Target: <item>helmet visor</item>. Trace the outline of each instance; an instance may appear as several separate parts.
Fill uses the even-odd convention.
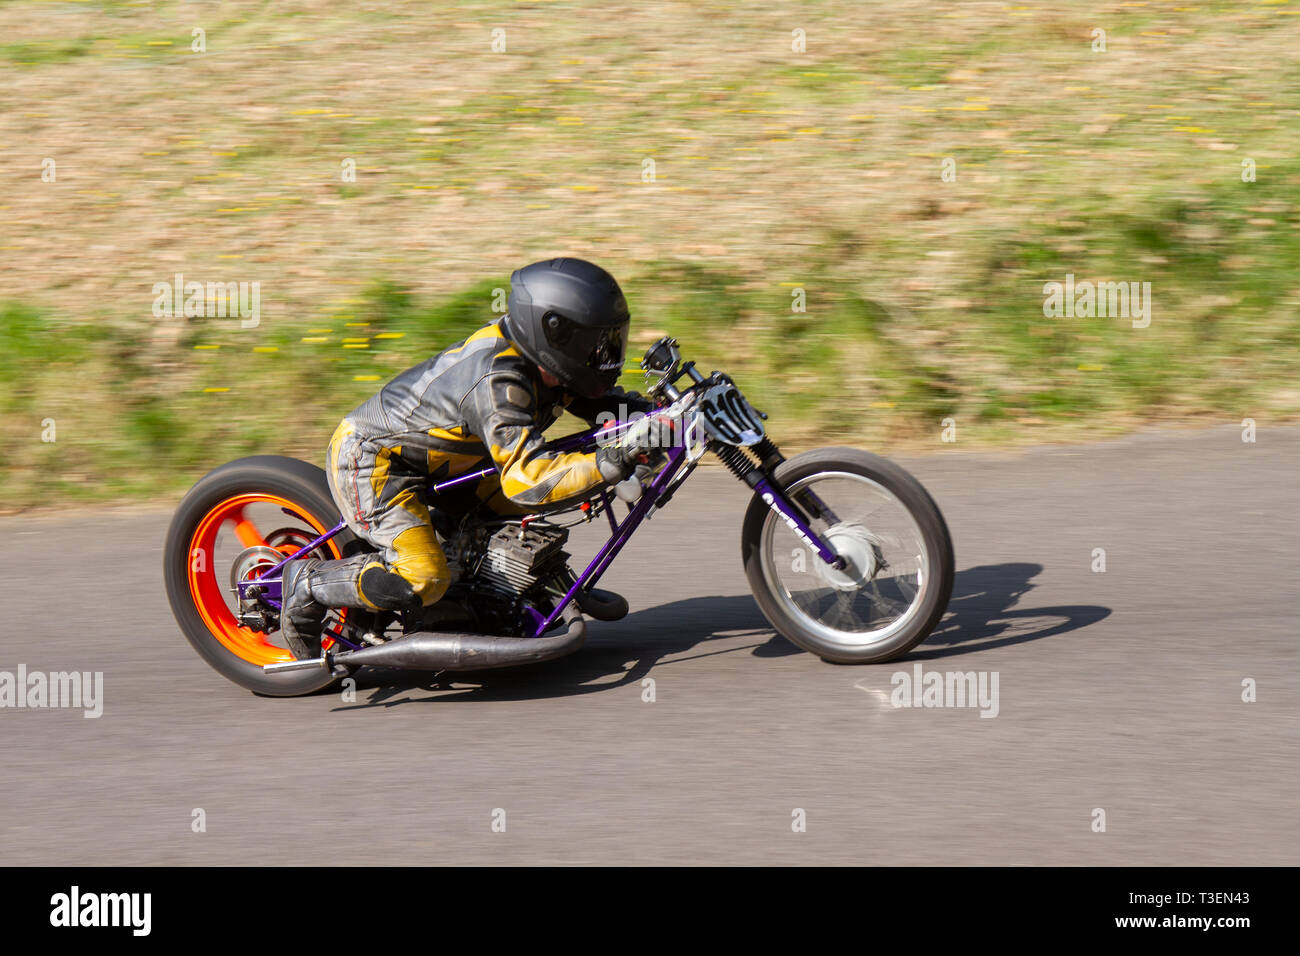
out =
[[[625,322],[618,326],[597,329],[598,334],[590,352],[587,365],[599,372],[617,374],[621,373],[625,360],[626,345],[629,323]]]
[[[627,320],[618,325],[593,327],[579,325],[560,315],[551,313],[543,323],[548,343],[567,357],[575,368],[586,367],[604,375],[612,375],[615,379],[624,366],[629,324]]]

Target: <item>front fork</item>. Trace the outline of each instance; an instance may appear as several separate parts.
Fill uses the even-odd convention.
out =
[[[737,447],[711,441],[710,447],[736,477],[745,482],[818,557],[830,567],[841,570],[847,565],[845,559],[837,555],[832,548],[811,526],[812,519],[821,518],[831,525],[839,521],[833,512],[809,489],[800,495],[804,503],[802,507],[791,498],[775,477],[776,468],[784,459],[773,443],[766,438],[751,449],[761,463],[755,464],[748,453]]]

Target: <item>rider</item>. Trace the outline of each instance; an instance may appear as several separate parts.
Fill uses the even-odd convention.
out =
[[[380,550],[335,560],[295,560],[284,568],[281,628],[289,647],[299,659],[319,657],[324,619],[329,608],[362,607],[376,610],[415,611],[440,601],[450,582],[448,566],[434,530],[425,492],[430,479],[440,481],[495,464],[498,475],[480,480],[477,498],[496,512],[518,513],[581,498],[603,484],[621,481],[653,450],[653,433],[591,453],[545,451],[542,433],[565,409],[592,423],[623,405],[626,412],[649,412],[652,403],[614,386],[624,362],[630,315],[616,280],[602,268],[580,259],[563,258],[533,263],[513,273],[507,314],[437,355],[399,374],[340,423],[329,444],[327,474],[332,495],[352,532]]]

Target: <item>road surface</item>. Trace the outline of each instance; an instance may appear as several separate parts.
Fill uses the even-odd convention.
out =
[[[1300,430],[1262,429],[1252,445],[1234,428],[1149,433],[1111,443],[981,455],[944,445],[932,455],[899,459],[925,483],[947,515],[959,570],[948,617],[906,660],[878,666],[831,666],[775,637],[750,598],[738,555],[744,489],[720,469],[702,470],[622,555],[604,582],[628,595],[634,612],[619,623],[592,623],[587,647],[569,659],[435,687],[426,675],[364,678],[353,702],[333,693],[300,699],[260,699],[227,682],[197,657],[175,626],[160,581],[167,508],[0,519],[0,561],[9,600],[0,671],[103,671],[103,716],[93,720],[72,709],[0,709],[0,844],[3,864],[545,864],[1300,864],[1296,546]],[[979,708],[894,708],[893,674],[921,670],[998,674],[997,717],[981,718]],[[1257,700],[1242,701],[1245,680],[1255,681]],[[1105,572],[1094,571],[1096,548],[1105,549]]]

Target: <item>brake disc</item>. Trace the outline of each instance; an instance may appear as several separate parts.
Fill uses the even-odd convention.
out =
[[[240,582],[249,580],[279,564],[286,556],[279,551],[269,546],[258,545],[246,549],[236,556],[231,566],[230,581],[231,591],[242,605],[244,603],[238,586]]]

